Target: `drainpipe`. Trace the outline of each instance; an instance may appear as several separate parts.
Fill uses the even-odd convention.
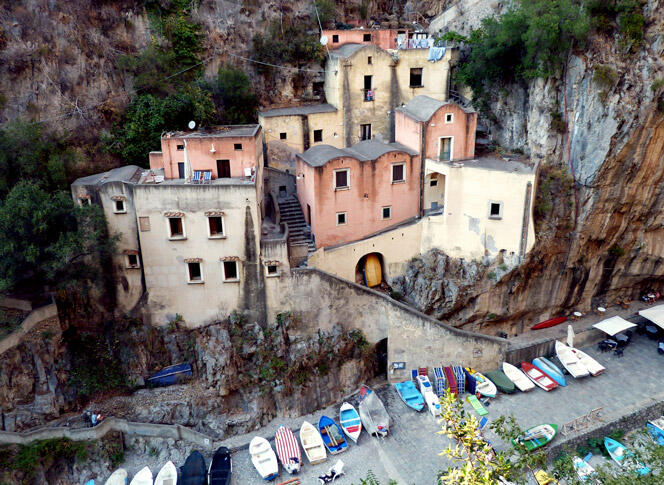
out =
[[[428,122],[424,122],[420,124],[420,162],[421,166],[420,177],[420,186],[419,209],[419,218],[423,217],[423,203],[424,191],[425,169],[425,163],[424,137],[424,133],[428,125]]]

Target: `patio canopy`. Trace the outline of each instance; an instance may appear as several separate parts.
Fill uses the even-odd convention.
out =
[[[642,316],[654,323],[660,327],[664,328],[664,305],[658,305],[653,307],[642,310],[638,312],[640,316]]]
[[[607,319],[600,321],[592,326],[596,328],[612,336],[613,336],[632,327],[636,327],[637,325],[626,320],[619,316],[614,316]]]

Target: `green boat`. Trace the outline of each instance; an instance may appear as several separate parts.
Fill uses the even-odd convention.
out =
[[[527,451],[531,451],[544,446],[553,440],[557,432],[557,424],[542,424],[528,429],[524,433],[518,440],[526,447]],[[516,441],[512,438],[512,444],[516,446]]]
[[[515,392],[515,387],[513,383],[501,370],[498,369],[490,371],[484,373],[485,376],[494,383],[499,391],[510,394]]]

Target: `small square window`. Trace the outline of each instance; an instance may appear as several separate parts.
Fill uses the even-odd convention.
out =
[[[202,283],[203,281],[202,273],[201,268],[201,264],[198,262],[191,262],[187,263],[188,269],[188,283]]]
[[[335,181],[335,187],[334,185],[335,190],[341,189],[345,189],[349,188],[349,169],[342,169],[334,171]]]
[[[371,42],[371,34],[365,34],[367,33],[363,34],[363,41],[366,42]]]
[[[502,219],[502,205],[504,205],[500,202],[490,202],[489,205],[489,218],[492,219]]]
[[[391,207],[383,207],[382,210],[382,218],[383,220],[387,219],[391,219]]]
[[[208,218],[209,238],[220,238],[225,237],[223,220],[222,216],[209,216]]]
[[[317,130],[314,130],[313,133],[314,142],[322,142],[323,140],[323,130],[321,129]]]
[[[274,264],[275,265],[267,265],[266,268],[266,272],[267,276],[278,276],[279,274],[279,272],[278,265]]]
[[[242,150],[243,148],[241,143],[235,143],[234,146],[234,150]]]
[[[336,221],[337,225],[346,225],[347,223],[347,216],[346,212],[339,212],[341,213],[336,213]]]
[[[431,179],[430,182],[430,187],[434,187],[438,185],[438,180],[436,179]]]
[[[179,239],[184,238],[184,233],[183,222],[181,217],[168,217],[169,229],[169,238],[174,239]]]
[[[137,254],[127,254],[126,257],[126,262],[127,268],[138,268],[139,266],[139,259]]]
[[[368,56],[367,61],[368,64],[371,65],[372,65],[372,56]]]
[[[92,203],[90,203],[90,200],[91,199],[83,197],[85,198],[79,198],[79,204],[83,207],[88,206]]]
[[[339,41],[339,35],[337,34],[333,34],[332,38],[332,42],[334,43],[338,43]]]
[[[423,86],[422,81],[422,73],[423,69],[421,68],[411,68],[410,71],[410,87],[421,87]]]
[[[445,123],[453,123],[453,113],[446,113],[445,116]]]
[[[150,218],[147,216],[142,216],[138,218],[139,220],[139,228],[141,232],[146,232],[151,230]]]
[[[405,182],[405,164],[401,163],[397,163],[399,164],[393,164],[392,167],[392,183],[393,183]]]
[[[286,140],[287,138],[287,134],[286,132],[282,132],[279,134],[280,140]]]
[[[239,279],[238,265],[237,261],[224,261],[223,264],[224,277],[224,281],[227,282],[238,281]]]
[[[180,151],[184,150],[184,144],[178,144],[177,146],[177,150]]]
[[[125,203],[124,200],[115,200],[114,203],[114,212],[117,213],[126,213]]]

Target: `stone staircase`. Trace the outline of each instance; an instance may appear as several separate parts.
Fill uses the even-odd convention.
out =
[[[301,209],[299,201],[296,197],[292,195],[278,200],[279,209],[281,216],[281,222],[285,222],[288,226],[289,233],[288,242],[289,246],[307,246],[308,252],[312,252],[316,250],[315,244],[308,231],[309,231],[304,215]]]

